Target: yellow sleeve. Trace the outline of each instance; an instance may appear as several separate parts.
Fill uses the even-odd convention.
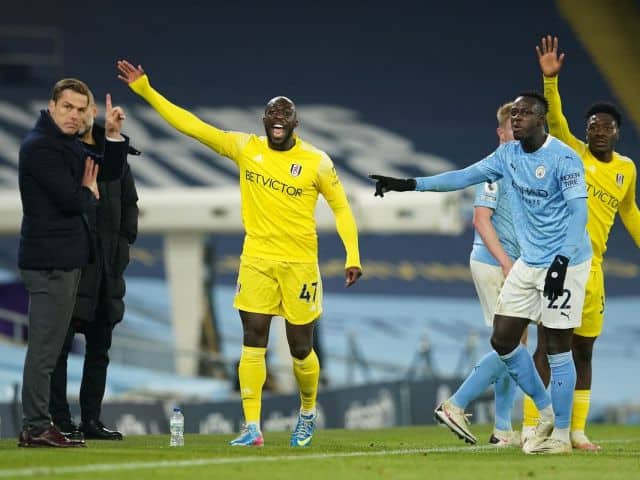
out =
[[[344,245],[346,252],[346,259],[345,268],[352,267],[356,267],[361,268],[359,252],[357,226],[343,187],[331,160],[327,155],[323,153],[318,170],[318,190],[327,201],[334,214],[336,221],[336,229]]]
[[[584,143],[577,138],[571,133],[567,120],[563,115],[561,101],[558,88],[558,76],[553,77],[543,77],[544,81],[544,95],[549,104],[549,109],[546,118],[550,134],[563,142],[576,151],[580,155],[582,155],[586,147]]]
[[[633,170],[633,178],[630,179],[630,186],[625,196],[620,203],[618,212],[623,223],[626,229],[635,242],[636,246],[640,248],[640,211],[636,202],[636,187],[637,175],[635,167]]]
[[[220,154],[236,161],[239,153],[249,140],[250,135],[236,132],[226,132],[206,123],[190,112],[172,103],[165,98],[151,86],[146,74],[128,85],[131,89],[146,100],[159,114],[164,120],[177,130],[184,134],[194,138]]]

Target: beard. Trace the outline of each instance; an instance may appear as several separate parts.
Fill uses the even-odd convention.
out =
[[[78,133],[79,137],[83,137],[92,130],[94,123],[93,119],[89,122],[83,122]]]

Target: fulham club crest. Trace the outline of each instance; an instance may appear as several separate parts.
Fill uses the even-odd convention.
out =
[[[619,172],[616,176],[616,182],[619,187],[622,187],[624,182],[624,175],[620,173]]]
[[[300,175],[302,170],[302,166],[299,164],[292,164],[290,169],[290,173],[293,177],[297,177]]]

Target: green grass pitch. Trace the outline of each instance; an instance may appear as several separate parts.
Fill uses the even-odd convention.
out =
[[[470,479],[474,480],[525,479],[640,479],[640,426],[591,425],[589,429],[590,436],[604,448],[599,452],[575,452],[571,455],[537,456],[524,455],[519,449],[498,449],[483,443],[490,434],[489,426],[475,426],[474,431],[482,441],[477,447],[468,447],[444,428],[432,426],[370,430],[317,430],[311,447],[303,449],[288,448],[288,433],[265,433],[265,446],[261,448],[228,447],[229,435],[186,435],[184,448],[168,447],[168,436],[131,436],[120,442],[89,441],[87,449],[24,449],[16,447],[16,439],[0,439],[0,479],[16,478],[62,479],[172,479],[298,479],[302,480],[321,479]]]

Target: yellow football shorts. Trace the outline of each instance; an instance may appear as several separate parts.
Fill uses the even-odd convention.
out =
[[[292,324],[301,325],[310,323],[319,317],[322,312],[322,284],[318,263],[292,263],[242,255],[241,258],[234,302],[234,308],[249,312],[281,316]]]
[[[604,278],[602,266],[591,270],[586,287],[581,326],[574,329],[575,334],[586,337],[597,337],[602,333],[604,317],[605,299]]]

